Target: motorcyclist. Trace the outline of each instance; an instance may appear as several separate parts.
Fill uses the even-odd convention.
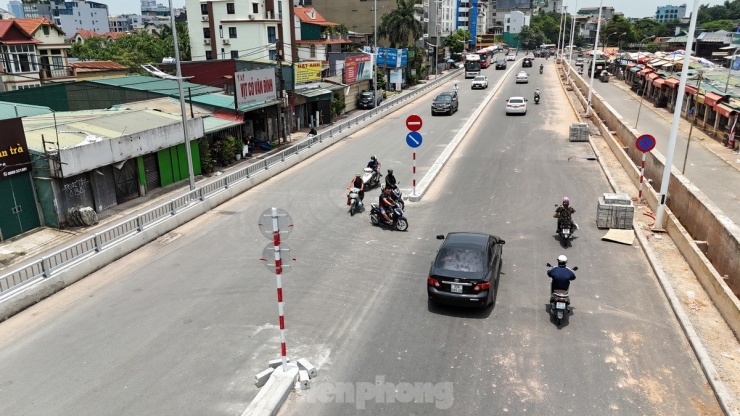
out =
[[[539,101],[540,99],[540,92],[539,88],[537,88],[534,93],[534,97],[535,101]]]
[[[387,224],[392,225],[393,223],[387,212],[387,210],[394,206],[394,202],[392,198],[391,192],[391,188],[386,187],[380,195],[379,200],[378,210]]]
[[[397,181],[394,175],[393,174],[393,169],[388,169],[387,171],[386,180],[385,178],[386,187],[391,187],[389,188],[395,189],[397,185]]]
[[[458,86],[456,82],[453,87],[453,90],[456,94],[458,91]]]
[[[317,132],[315,128],[313,127],[312,126],[308,134],[311,136],[313,136],[317,135]]]
[[[573,270],[567,267],[567,257],[561,254],[558,258],[558,266],[552,268],[546,273],[551,279],[551,287],[550,291],[551,295],[551,302],[552,300],[552,296],[556,290],[563,290],[567,292],[571,281],[576,279],[576,276]]]
[[[364,204],[362,203],[364,196],[364,183],[362,180],[360,173],[356,173],[355,177],[351,181],[347,189],[346,195],[349,199],[349,193],[352,188],[358,188],[359,205],[361,206]]]
[[[569,198],[567,196],[563,198],[562,205],[558,206],[555,213],[554,217],[558,219],[557,224],[557,228],[556,233],[560,234],[561,228],[561,224],[570,224],[573,231],[579,228],[578,227],[577,224],[572,221],[572,216],[576,211],[570,204]]]
[[[375,155],[371,155],[369,163],[368,161],[367,167],[373,169],[373,180],[377,180],[378,179],[380,175],[379,173],[380,163],[377,159]]]
[[[543,72],[543,68],[544,68],[543,64],[541,64],[539,70],[540,74],[544,73]]]

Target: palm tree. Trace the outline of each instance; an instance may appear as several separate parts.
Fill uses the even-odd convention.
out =
[[[424,31],[422,24],[415,17],[414,0],[397,0],[397,8],[382,17],[378,32],[378,36],[388,38],[391,48],[410,45],[422,36]]]

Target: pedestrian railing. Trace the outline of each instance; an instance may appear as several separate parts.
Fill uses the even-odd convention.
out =
[[[313,147],[324,143],[331,144],[346,136],[345,132],[366,122],[431,89],[456,74],[460,70],[456,70],[424,85],[408,94],[400,95],[373,109],[339,123],[315,136],[309,137],[287,148],[221,177],[207,182],[192,190],[140,213],[135,217],[124,220],[101,230],[82,240],[45,255],[29,264],[15,269],[0,276],[0,300],[10,297],[18,290],[26,286],[47,278],[68,268],[125,239],[175,215],[227,188],[236,183],[269,172],[270,168],[283,162],[287,159]]]

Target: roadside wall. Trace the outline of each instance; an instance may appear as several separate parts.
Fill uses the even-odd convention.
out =
[[[740,228],[735,224],[697,188],[674,167],[668,189],[667,207],[668,219],[664,227],[735,334],[740,339],[740,302],[737,297],[740,292]],[[623,118],[595,91],[592,95],[592,107],[597,116],[591,118],[617,158],[628,173],[635,185],[639,183],[639,170],[642,154],[634,145],[639,133],[626,124]],[[665,159],[657,152],[650,152],[646,158],[645,177],[653,180],[652,186],[644,183],[644,194],[650,207],[655,210],[658,204],[658,196],[654,189],[660,189]],[[585,109],[587,98],[588,82],[571,70],[571,87],[578,88],[574,92]],[[706,242],[706,253],[700,250],[695,241]]]

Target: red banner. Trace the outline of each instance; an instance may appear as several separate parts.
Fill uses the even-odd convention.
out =
[[[345,83],[349,84],[369,79],[372,77],[371,59],[371,55],[367,54],[360,55],[345,57]]]

